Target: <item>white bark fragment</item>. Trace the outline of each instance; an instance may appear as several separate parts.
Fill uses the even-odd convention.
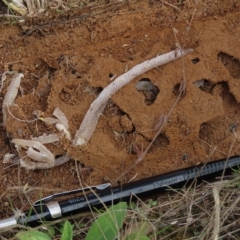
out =
[[[66,155],[60,157],[55,160],[54,166],[52,166],[45,162],[37,162],[29,161],[24,159],[20,159],[20,165],[28,170],[43,169],[47,169],[53,167],[58,166],[65,163],[70,160],[70,157]]]
[[[181,57],[193,51],[193,49],[181,50],[183,49],[177,49],[170,52],[156,57],[150,60],[148,60],[134,67],[130,70],[117,78],[105,88],[103,90],[99,95],[97,99],[91,104],[89,109],[82,122],[79,129],[76,133],[73,141],[73,145],[81,145],[87,143],[91,137],[97,125],[98,119],[106,104],[109,98],[110,98],[120,89],[130,82],[135,78],[140,75],[151,69],[165,64]]]
[[[59,108],[60,107],[58,107],[54,110],[53,115],[58,118],[61,124],[67,129],[68,129],[68,120],[65,115]]]
[[[59,140],[58,136],[56,135],[58,134],[51,134],[47,135],[45,132],[42,136],[36,137],[31,137],[31,140],[36,141],[37,141],[43,144],[47,144],[55,142],[58,142]]]
[[[29,157],[34,160],[40,162],[48,162],[48,156],[46,154],[35,150],[31,147],[29,147],[26,152],[28,156]]]
[[[55,118],[49,117],[44,117],[46,118],[42,118],[41,120],[48,125],[52,125],[60,122],[60,120]]]
[[[58,123],[54,126],[61,132],[62,132],[66,139],[70,140],[71,142],[71,136],[69,132],[65,127],[63,124],[59,123]]]
[[[9,86],[6,94],[3,101],[2,111],[3,115],[3,126],[5,126],[7,121],[7,109],[8,107],[13,105],[18,92],[18,90],[20,86],[21,78],[25,76],[24,75],[20,73],[15,73],[13,77]]]
[[[20,147],[27,149],[27,151],[26,152],[28,157],[36,161],[44,162],[50,167],[54,166],[55,160],[55,158],[53,154],[41,143],[36,141],[30,140],[17,139],[13,139],[11,142],[15,144],[17,149]]]
[[[70,132],[68,130],[68,120],[64,113],[58,107],[54,110],[53,115],[58,118],[57,119],[55,118],[47,117],[42,119],[45,123],[50,125],[51,124],[56,124],[55,126],[57,129],[58,130],[63,133],[63,134],[67,139],[71,141],[72,140]]]
[[[5,154],[3,159],[3,163],[11,163],[13,159],[13,158],[17,155],[8,153],[6,154]]]

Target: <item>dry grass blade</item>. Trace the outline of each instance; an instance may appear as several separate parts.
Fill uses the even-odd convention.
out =
[[[28,16],[32,16],[42,12],[47,8],[48,2],[49,1],[41,0],[11,0],[13,1],[7,0],[3,0],[3,2],[7,5],[9,9],[16,11],[18,13],[23,16],[28,15]]]
[[[238,189],[234,188],[240,183],[240,178],[234,175],[232,181],[222,181],[211,184],[204,183],[198,186],[194,183],[179,190],[170,189],[165,194],[158,197],[157,205],[151,205],[150,201],[147,200],[143,202],[139,198],[137,204],[132,206],[128,212],[125,223],[126,231],[121,232],[125,238],[129,234],[136,232],[136,228],[139,227],[148,226],[146,233],[152,239],[225,239],[224,237],[228,237],[227,239],[236,239],[239,232],[238,226],[239,222],[238,220],[233,220],[233,215],[239,216],[240,212],[238,205],[240,197],[236,199],[236,195],[238,195]],[[73,224],[77,226],[75,234],[83,236],[88,230],[92,223],[93,218],[86,214],[85,216],[81,215],[78,219],[75,215]],[[80,223],[84,223],[85,227],[81,228],[77,227]]]
[[[214,226],[212,238],[213,240],[217,240],[219,236],[220,222],[220,206],[219,191],[218,187],[214,184],[213,189],[212,188],[215,204],[215,213]]]
[[[21,0],[13,0],[11,1],[7,0],[3,0],[3,1],[8,7],[8,8],[17,12],[21,15],[22,15],[22,16],[27,14],[27,9],[24,5],[23,1]]]
[[[46,9],[48,1],[42,0],[25,0],[26,6],[27,4],[28,13],[29,15],[33,15],[40,12],[44,11]]]

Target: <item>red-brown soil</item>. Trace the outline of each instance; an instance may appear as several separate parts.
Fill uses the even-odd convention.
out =
[[[184,1],[179,5],[172,1],[168,6],[157,1],[136,1],[129,4],[122,2],[92,9],[73,10],[61,14],[53,12],[29,19],[20,25],[0,24],[0,73],[10,70],[22,72],[24,75],[15,104],[10,110],[17,118],[30,120],[35,118],[34,111],[39,110],[42,116],[53,117],[52,112],[58,106],[68,118],[70,134],[74,135],[89,107],[99,91],[110,83],[111,76],[120,75],[137,64],[161,54],[175,49],[177,44],[185,48],[193,48],[194,52],[184,56],[184,62],[180,59],[150,71],[137,78],[114,95],[100,118],[96,130],[86,147],[72,147],[70,143],[64,140],[57,144],[46,145],[56,156],[68,154],[72,159],[65,164],[51,169],[43,170],[27,171],[17,165],[11,166],[0,163],[0,216],[5,217],[12,214],[12,207],[24,209],[41,196],[41,189],[59,191],[80,188],[79,176],[84,184],[93,185],[105,182],[112,182],[124,171],[134,164],[137,158],[133,145],[146,148],[157,131],[153,129],[160,116],[168,114],[177,97],[177,88],[183,80],[185,69],[186,93],[179,101],[168,119],[168,123],[156,140],[143,161],[125,175],[121,182],[125,182],[133,178],[138,179],[187,167],[232,155],[239,154],[240,84],[240,1],[229,0],[223,1],[209,1]],[[10,144],[11,139],[17,138],[28,139],[32,136],[39,136],[45,133],[57,133],[56,129],[40,121],[30,123],[18,121],[9,115],[6,128],[1,127],[0,136],[1,160],[6,153],[16,153],[14,145]],[[147,93],[138,92],[135,88],[136,83],[143,78],[147,78],[160,90],[155,100],[145,100]],[[9,84],[5,84],[0,94],[2,102]],[[198,87],[195,82],[200,80],[203,85]],[[45,191],[44,195],[50,194]]]

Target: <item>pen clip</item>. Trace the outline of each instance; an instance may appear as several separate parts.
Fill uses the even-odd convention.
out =
[[[55,199],[56,198],[63,196],[70,195],[77,193],[82,192],[86,190],[95,190],[93,189],[99,190],[103,190],[107,188],[112,185],[110,183],[106,183],[104,184],[97,185],[95,186],[91,186],[83,188],[67,191],[62,192],[51,195],[48,196],[34,202],[33,205],[34,206],[39,206],[46,203],[51,201]]]

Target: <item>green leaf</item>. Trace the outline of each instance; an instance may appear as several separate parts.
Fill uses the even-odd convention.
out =
[[[73,236],[73,227],[69,221],[66,221],[64,224],[62,233],[61,240],[72,240]]]
[[[112,206],[108,209],[107,209],[105,213],[101,214],[95,221],[89,230],[87,236],[86,235],[86,240],[93,240],[91,239],[98,240],[110,240],[114,239],[117,235],[120,228],[122,227],[124,219],[126,215],[127,211],[127,205],[125,202],[121,202],[117,204]]]
[[[17,238],[21,240],[51,240],[51,238],[46,234],[42,232],[35,230],[30,230],[32,231],[28,231],[20,232],[17,234],[16,235]]]

